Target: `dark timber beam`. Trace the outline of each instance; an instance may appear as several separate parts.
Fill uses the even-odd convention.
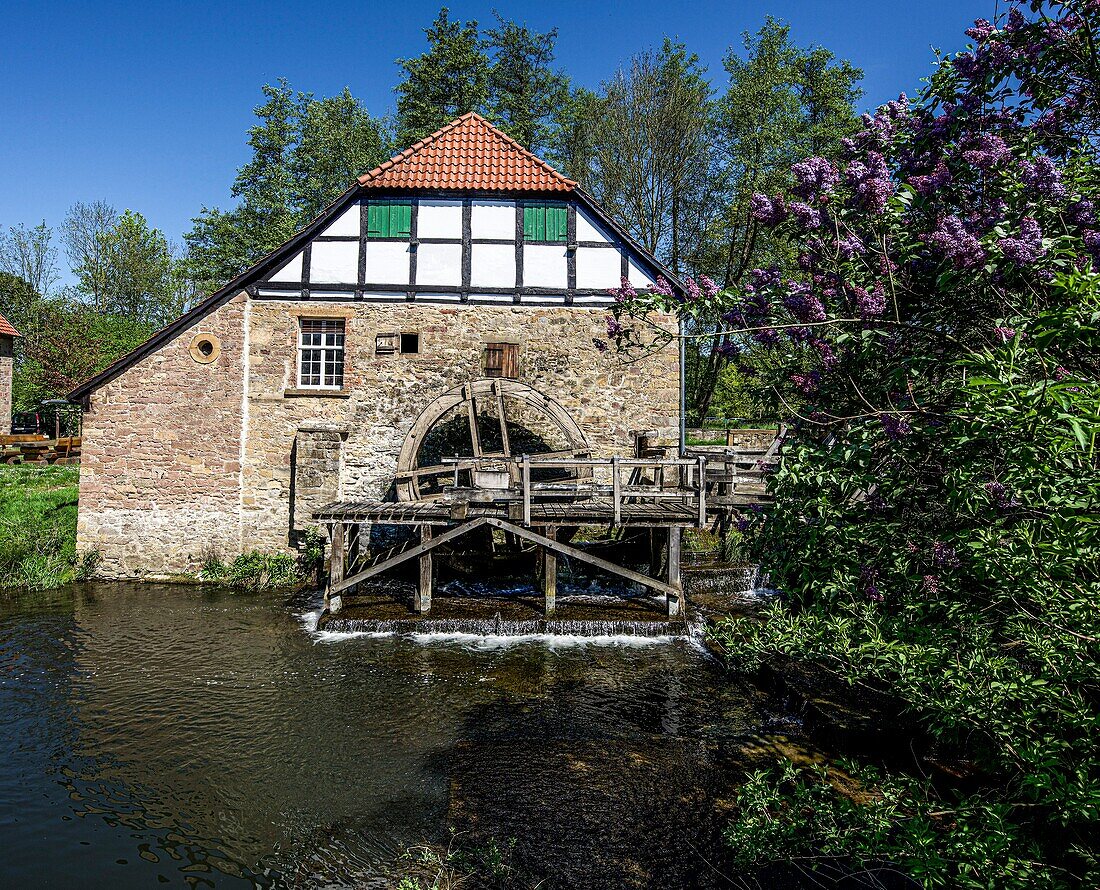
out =
[[[387,570],[417,557],[448,542],[471,532],[489,522],[488,518],[481,517],[461,525],[418,545],[372,566],[347,578],[330,589],[332,593],[339,593]],[[420,523],[424,525],[431,523]]]
[[[615,575],[642,585],[646,587],[667,595],[678,595],[678,590],[666,583],[592,555],[582,550],[565,544],[531,530],[500,519],[486,518],[486,524],[514,534],[518,537],[527,540],[551,551],[555,554],[567,556],[594,566]]]

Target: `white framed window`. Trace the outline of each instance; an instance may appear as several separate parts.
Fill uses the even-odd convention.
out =
[[[298,388],[339,389],[343,388],[344,361],[345,321],[341,319],[325,319],[301,317],[298,347]]]

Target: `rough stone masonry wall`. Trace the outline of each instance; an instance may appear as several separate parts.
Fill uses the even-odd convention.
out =
[[[0,337],[0,434],[8,434],[11,429],[13,366],[13,339],[9,337]]]
[[[96,549],[102,554],[97,574],[103,577],[154,577],[196,571],[209,551],[224,556],[240,552],[240,465],[246,301],[243,293],[92,394],[84,419],[77,539],[78,550]],[[189,348],[195,335],[212,334],[220,341],[220,353],[209,363],[198,362]]]
[[[677,442],[678,357],[672,345],[634,364],[624,364],[616,355],[596,351],[591,340],[605,335],[605,310],[594,308],[509,306],[291,302],[254,300],[250,311],[247,439],[243,471],[242,542],[244,549],[286,547],[291,537],[291,515],[300,529],[314,502],[334,497],[381,496],[392,479],[402,441],[420,413],[436,398],[454,386],[482,376],[484,343],[499,341],[520,344],[520,380],[559,401],[582,428],[595,455],[630,454],[634,429],[657,429],[664,442]],[[345,394],[341,396],[287,395],[296,385],[296,344],[299,314],[346,318]],[[326,445],[322,457],[329,467],[340,467],[338,483],[317,491],[313,464],[296,474],[291,459],[297,441],[300,454],[315,462],[319,435],[327,442],[343,441],[339,461]],[[415,331],[420,337],[420,354],[375,355],[376,334]]]

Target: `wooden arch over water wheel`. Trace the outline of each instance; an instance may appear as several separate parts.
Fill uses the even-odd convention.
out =
[[[442,476],[453,476],[456,468],[448,464],[418,465],[421,450],[432,431],[449,415],[466,417],[466,426],[460,456],[486,460],[487,465],[497,460],[514,475],[517,460],[524,452],[534,456],[584,459],[590,456],[589,446],[581,429],[561,404],[530,386],[509,378],[481,378],[453,388],[439,397],[424,409],[406,437],[399,454],[395,480],[398,499],[405,501],[420,500],[438,496],[436,489]],[[519,452],[514,435],[520,416],[529,419],[536,416],[559,435],[564,448],[539,450],[528,447]],[[494,435],[493,447],[485,447],[483,425],[486,420],[485,408],[492,411],[499,436]]]

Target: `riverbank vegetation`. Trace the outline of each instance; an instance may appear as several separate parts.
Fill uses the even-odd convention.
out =
[[[653,330],[640,319],[655,305],[722,321],[728,361],[764,346],[777,360],[759,378],[795,417],[797,428],[770,483],[775,509],[741,521],[746,537],[783,594],[762,620],[729,620],[713,633],[736,671],[754,671],[778,661],[802,663],[899,702],[912,739],[907,762],[872,753],[847,768],[860,790],[843,789],[833,770],[798,771],[787,765],[755,775],[742,792],[727,835],[745,868],[785,860],[819,876],[894,869],[928,887],[1017,888],[1100,886],[1100,473],[1100,167],[1098,161],[1100,11],[1095,2],[1036,1],[995,21],[976,21],[968,50],[945,58],[916,102],[903,97],[868,116],[837,157],[816,155],[792,165],[787,187],[752,197],[756,223],[788,246],[773,263],[752,271],[747,287],[702,291],[697,300],[624,295],[608,334],[622,350],[648,348]]]
[[[54,466],[14,465],[0,467],[0,588],[47,589],[87,577],[95,567],[95,554],[78,555],[75,544],[78,486],[78,468],[73,466]]]

